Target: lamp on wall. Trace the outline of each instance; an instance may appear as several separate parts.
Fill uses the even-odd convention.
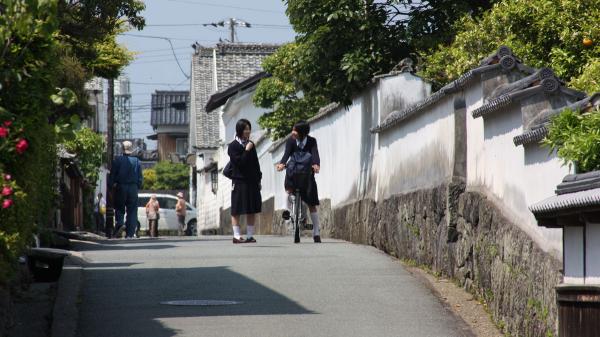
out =
[[[211,178],[212,192],[216,194],[217,193],[218,185],[218,170],[216,169],[211,171]]]

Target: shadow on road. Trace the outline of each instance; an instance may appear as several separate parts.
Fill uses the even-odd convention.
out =
[[[86,251],[95,251],[112,250],[110,251],[119,250],[150,250],[165,249],[174,248],[177,246],[166,244],[158,244],[165,242],[151,241],[143,241],[138,241],[104,241],[97,243],[96,242],[80,241],[74,243],[72,248],[73,250],[85,252]]]
[[[179,322],[177,326],[194,326],[194,322],[188,318],[201,317],[253,315],[292,315],[315,314],[292,300],[236,272],[225,266],[192,268],[133,269],[95,269],[95,264],[89,264],[93,269],[86,269],[79,327],[80,331],[79,337],[141,336],[162,337],[176,336],[177,332],[166,325],[173,319],[184,320],[184,325]],[[177,300],[215,300],[242,301],[242,304],[223,306],[170,306],[159,303]]]

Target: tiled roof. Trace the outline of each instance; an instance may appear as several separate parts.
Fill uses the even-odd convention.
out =
[[[565,176],[561,184],[557,185],[556,195],[534,204],[529,207],[542,226],[557,227],[557,223],[545,221],[563,215],[570,215],[580,211],[584,211],[591,208],[596,209],[600,204],[600,170],[579,174],[572,174]]]
[[[262,79],[271,76],[264,72],[260,72],[243,80],[233,85],[213,94],[209,97],[208,101],[205,106],[205,111],[210,112],[215,109],[225,104],[229,98],[233,96],[240,91],[254,86]]]
[[[514,102],[539,93],[544,93],[549,94],[560,93],[572,96],[576,99],[581,99],[585,97],[585,93],[574,90],[564,87],[564,82],[555,76],[553,71],[548,68],[541,68],[533,74],[512,83],[506,84],[499,87],[493,92],[488,102],[472,112],[474,118],[482,117],[500,110]]]
[[[189,125],[189,110],[190,96],[189,91],[157,91],[152,95],[151,104],[151,125],[155,128],[160,125]]]
[[[515,68],[530,74],[535,71],[531,68],[523,65],[519,59],[513,55],[511,49],[505,46],[501,46],[497,52],[482,60],[477,68],[472,69],[455,80],[446,85],[432,95],[421,101],[400,111],[395,111],[389,114],[381,124],[371,129],[371,132],[376,133],[382,132],[403,121],[423,111],[430,106],[438,102],[448,95],[461,91],[474,79],[484,73],[491,71],[500,69],[505,71],[509,71]]]
[[[195,135],[195,148],[213,148],[218,146],[219,138],[219,114],[206,114],[205,107],[209,97],[214,93],[229,87],[262,71],[261,65],[264,58],[273,53],[280,46],[268,44],[236,44],[222,43],[214,47],[197,47],[192,59],[192,113],[195,118],[193,122],[195,126]],[[214,81],[213,74],[215,67],[217,72],[216,85]],[[212,58],[216,55],[216,64]]]
[[[600,188],[595,188],[597,189],[586,190],[569,194],[557,195],[530,206],[530,209],[533,214],[537,216],[542,216],[547,213],[553,213],[567,210],[577,208],[596,206],[600,205]]]
[[[578,101],[570,105],[556,109],[543,111],[532,121],[523,134],[514,137],[513,141],[516,146],[537,142],[543,139],[548,133],[548,129],[547,127],[552,117],[559,114],[566,109],[570,109],[574,111],[585,112],[600,108],[600,93],[595,94]]]

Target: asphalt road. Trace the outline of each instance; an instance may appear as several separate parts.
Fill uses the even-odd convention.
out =
[[[78,337],[91,337],[254,336],[268,337],[316,336],[373,337],[384,336],[431,337],[471,336],[463,322],[456,319],[427,288],[405,270],[399,262],[371,247],[330,240],[318,245],[308,241],[295,245],[290,237],[257,237],[258,244],[233,245],[228,237],[211,237],[203,239],[162,238],[158,240],[110,241],[102,244],[78,243],[77,247],[91,263],[84,268]],[[235,301],[239,304],[216,306],[171,306],[160,303],[175,300],[218,300]]]

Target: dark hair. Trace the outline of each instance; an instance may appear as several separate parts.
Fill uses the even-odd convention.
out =
[[[310,132],[310,126],[306,121],[302,120],[294,124],[293,129],[293,130],[297,131],[301,139],[304,139]]]
[[[250,128],[251,130],[251,123],[246,119],[240,119],[236,124],[236,136],[241,138],[246,127],[246,126]]]

